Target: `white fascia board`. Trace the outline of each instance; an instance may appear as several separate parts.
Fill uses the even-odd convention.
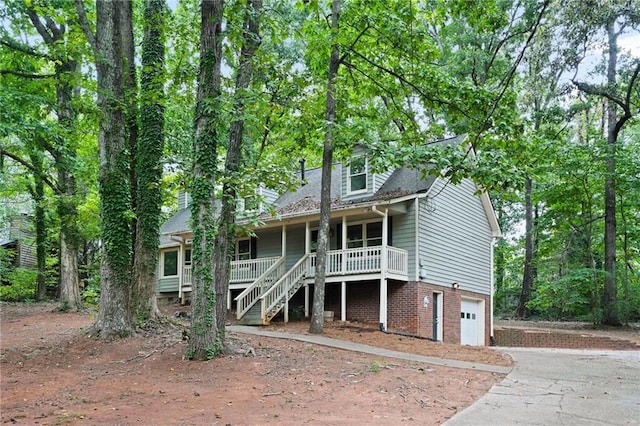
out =
[[[487,191],[482,188],[478,188],[482,191],[480,194],[480,199],[489,223],[492,233],[492,237],[497,238],[503,236],[498,222],[497,215],[494,208],[491,200]]]

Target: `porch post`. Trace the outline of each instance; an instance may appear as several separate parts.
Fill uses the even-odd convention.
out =
[[[385,331],[387,328],[387,309],[388,305],[387,282],[388,252],[387,248],[388,236],[388,209],[385,209],[383,217],[382,236],[381,263],[380,297],[380,324]]]
[[[309,316],[310,296],[309,286],[305,284],[304,288],[305,294],[305,308],[304,306],[305,312],[305,318],[308,318]]]
[[[305,224],[305,254],[309,254],[311,251],[311,240],[310,236],[311,234],[310,227],[310,223],[308,220]],[[305,318],[309,318],[310,294],[309,287],[307,283],[304,286],[305,297],[304,295],[305,303],[304,307],[305,311]]]
[[[286,252],[287,232],[287,228],[286,224],[283,224],[282,229],[282,248],[281,255],[282,257],[286,257]]]
[[[178,266],[178,277],[179,295],[180,304],[183,305],[185,304],[185,298],[183,293],[184,275],[184,263],[183,259],[184,257],[183,253],[185,250],[184,239],[180,244],[180,248],[178,251],[178,258],[177,262]]]
[[[228,289],[227,294],[227,310],[229,311],[231,308],[231,302],[232,304],[231,297],[231,289]]]
[[[289,317],[288,313],[289,309],[289,298],[287,297],[285,297],[284,314],[284,322],[287,323],[289,322]]]
[[[341,225],[342,239],[341,250],[343,250],[343,252],[347,247],[347,217],[343,215],[342,220],[342,227]],[[341,255],[341,272],[345,273],[346,269],[346,264],[347,260],[344,252]]]
[[[384,280],[387,274],[388,260],[388,249],[387,251],[388,243],[388,209],[385,209],[383,216],[382,229],[382,236],[381,261],[381,271],[382,277]]]
[[[384,331],[387,329],[387,279],[383,276],[380,281],[380,310],[379,319],[380,325]]]
[[[346,282],[342,280],[341,287],[341,321],[344,322],[346,321]]]

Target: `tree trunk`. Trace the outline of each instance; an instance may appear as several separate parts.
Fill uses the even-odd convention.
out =
[[[75,141],[67,140],[56,149],[55,155],[58,178],[58,185],[60,192],[57,209],[61,224],[60,235],[60,302],[62,306],[71,310],[77,310],[81,305],[79,286],[79,278],[78,261],[80,233],[78,227],[77,195],[76,180],[72,172],[76,162],[76,154],[73,145]],[[58,67],[56,74],[60,76],[57,89],[57,109],[58,119],[62,127],[66,129],[72,129],[76,126],[72,103],[73,87],[68,83],[71,73],[77,72],[77,64],[73,62],[67,62]],[[67,139],[74,138],[70,134]]]
[[[216,295],[214,287],[214,278],[217,274],[213,253],[216,228],[215,188],[217,164],[217,152],[220,137],[219,126],[222,121],[221,88],[222,30],[223,0],[203,0],[201,4],[200,65],[199,69],[194,138],[192,200],[191,210],[193,234],[192,257],[192,314],[189,344],[186,355],[187,359],[212,359],[222,348],[222,341],[217,329],[219,318],[223,313],[218,311],[220,304],[216,302]]]
[[[617,137],[616,128],[618,119],[616,104],[613,100],[609,99],[607,103],[607,139],[606,162],[606,175],[604,193],[605,210],[604,249],[604,259],[605,279],[603,299],[603,323],[607,325],[621,325],[618,314],[617,307],[616,251],[616,188],[615,176],[616,170],[616,147]],[[607,22],[608,45],[609,53],[607,71],[607,82],[609,87],[615,87],[617,66],[617,35],[614,27],[615,21]]]
[[[98,0],[96,12],[97,19],[96,30],[97,51],[96,62],[98,81],[98,107],[101,112],[98,135],[100,168],[99,176],[101,203],[100,207],[102,224],[102,252],[100,309],[94,328],[102,338],[129,335],[132,329],[129,311],[129,295],[131,279],[131,235],[129,213],[131,207],[129,181],[129,155],[125,131],[126,127],[126,117],[121,105],[125,105],[124,95],[123,56],[126,50],[123,44],[122,32],[129,24],[120,20],[119,3],[108,0]]]
[[[323,332],[325,292],[326,264],[326,256],[329,244],[329,225],[331,206],[331,175],[334,139],[336,109],[335,88],[336,79],[340,63],[339,43],[334,40],[331,53],[327,86],[326,111],[326,127],[323,150],[321,185],[321,194],[320,217],[316,258],[317,258],[314,286],[314,295],[309,333],[319,334]],[[335,38],[339,27],[340,0],[333,0],[332,5],[331,28]]]
[[[161,187],[162,173],[162,158],[164,142],[164,91],[163,87],[164,43],[164,18],[165,0],[146,0],[144,15],[144,37],[142,49],[141,92],[141,120],[140,135],[135,163],[137,180],[136,192],[137,196],[136,209],[137,213],[134,264],[134,289],[132,301],[136,318],[145,320],[159,315],[155,290],[158,259],[159,232],[162,201]]]
[[[530,314],[529,310],[526,305],[531,300],[531,292],[535,275],[534,268],[534,263],[533,224],[533,214],[532,191],[533,184],[531,176],[527,176],[525,180],[525,255],[523,275],[522,289],[516,313],[519,318],[527,318]]]
[[[30,191],[35,205],[35,222],[36,244],[36,261],[38,273],[35,292],[36,300],[41,301],[46,299],[46,283],[45,278],[46,254],[46,222],[44,200],[44,183],[41,177],[37,173],[33,173],[34,183],[33,187]],[[42,155],[33,151],[30,155],[32,165],[38,170],[42,171],[43,167]]]
[[[252,60],[255,53],[260,44],[259,31],[260,16],[262,12],[262,0],[248,0],[247,10],[245,15],[243,41],[236,77],[233,111],[225,164],[224,181],[222,196],[222,205],[217,234],[214,246],[214,265],[217,265],[215,279],[216,309],[218,314],[216,326],[218,336],[224,341],[227,314],[226,299],[229,283],[230,260],[229,255],[231,245],[235,240],[235,222],[237,191],[241,178],[239,173],[243,140],[245,108],[249,85],[253,75]]]
[[[41,11],[30,6],[27,10],[31,22],[51,51],[56,52],[54,57],[58,58],[54,66],[56,78],[56,110],[57,118],[61,128],[68,132],[61,140],[45,146],[55,160],[56,170],[58,178],[57,210],[61,224],[60,235],[60,302],[65,309],[76,310],[81,306],[79,287],[78,262],[79,242],[79,231],[77,221],[77,191],[74,170],[76,166],[75,138],[76,118],[72,100],[77,87],[74,82],[78,67],[77,61],[72,59],[70,54],[58,52],[61,45],[66,45],[64,24],[54,24],[55,20],[48,16],[43,18],[38,15]],[[42,24],[43,20],[47,20],[47,27]]]

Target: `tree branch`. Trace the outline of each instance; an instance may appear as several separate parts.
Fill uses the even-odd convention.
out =
[[[6,38],[3,38],[0,42],[0,44],[12,50],[20,52],[33,57],[44,59],[51,61],[55,61],[57,59],[45,53],[38,52],[31,47],[32,46],[25,45],[14,40]]]
[[[515,61],[507,74],[500,83],[501,88],[500,92],[494,101],[489,112],[483,122],[480,131],[484,131],[484,128],[489,121],[496,109],[500,101],[506,92],[510,82],[515,74],[518,67],[523,58],[525,53],[532,41],[535,35],[543,17],[549,5],[550,0],[546,0],[542,6],[535,22],[531,27],[531,30],[529,36]],[[475,150],[475,140],[472,144]]]
[[[5,156],[10,158],[20,164],[42,180],[46,184],[52,189],[55,193],[60,194],[61,192],[59,188],[55,183],[50,180],[48,176],[41,171],[37,169],[34,165],[14,154],[6,150],[2,147],[0,147],[0,157]]]
[[[47,29],[40,20],[40,18],[33,8],[34,7],[27,7],[27,13],[32,23],[46,44],[52,46],[56,40],[47,30]]]
[[[40,79],[53,78],[57,75],[53,74],[38,74],[26,73],[14,70],[6,69],[0,69],[0,75],[14,75],[22,78],[35,79]]]
[[[78,20],[79,24],[83,31],[97,58],[99,53],[99,52],[95,35],[91,29],[91,27],[87,18],[85,9],[82,0],[76,0],[75,2],[78,15]]]
[[[65,28],[63,24],[59,26],[57,26],[50,16],[46,16],[45,19],[47,26],[51,32],[53,36],[54,40],[61,40],[65,32]]]
[[[587,83],[577,81],[572,79],[572,82],[580,91],[590,95],[594,95],[603,97],[615,103],[623,109],[627,108],[626,107],[625,102],[621,99],[608,91],[606,87],[598,86]]]
[[[374,62],[362,54],[355,50],[350,51],[372,66],[386,73],[415,90],[422,97],[436,104],[443,105],[453,109],[459,112],[466,117],[474,121],[478,121],[476,119],[470,116],[463,110],[452,102],[436,98],[428,94],[415,84],[396,72],[388,68]],[[355,69],[361,72],[355,65],[351,64]]]
[[[637,61],[635,69],[630,81],[625,98],[625,102],[630,108],[631,104],[631,95],[637,79],[638,79],[640,72],[640,61]]]
[[[345,53],[339,58],[339,63],[342,64],[345,60],[348,54],[355,46],[363,35],[367,32],[370,27],[368,23],[365,27],[358,35],[353,41],[349,47],[345,49]]]

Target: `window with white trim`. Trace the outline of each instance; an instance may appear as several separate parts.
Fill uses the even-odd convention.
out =
[[[365,155],[357,156],[351,159],[348,170],[348,192],[351,193],[365,192],[367,189],[367,161]]]
[[[375,222],[369,222],[349,225],[347,228],[347,248],[368,247],[382,245],[382,221],[377,221]]]
[[[178,249],[174,250],[163,251],[162,262],[162,277],[174,277],[178,275]]]
[[[234,260],[247,260],[251,259],[251,239],[247,238],[248,239],[240,239],[236,241],[234,253]]]

